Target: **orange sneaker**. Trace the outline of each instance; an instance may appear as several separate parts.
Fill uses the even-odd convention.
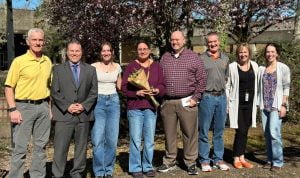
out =
[[[242,166],[246,168],[253,168],[254,166],[250,163],[246,161],[245,162],[241,162]]]
[[[241,162],[239,161],[237,161],[233,163],[233,165],[236,169],[240,169],[244,167],[243,166]]]

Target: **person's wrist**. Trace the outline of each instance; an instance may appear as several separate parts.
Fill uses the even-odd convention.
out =
[[[286,108],[287,110],[287,104],[286,103],[282,103],[282,105],[281,106]]]
[[[11,107],[7,109],[8,112],[12,112],[17,110],[17,107]]]

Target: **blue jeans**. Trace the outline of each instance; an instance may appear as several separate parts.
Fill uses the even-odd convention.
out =
[[[199,159],[200,163],[209,163],[210,161],[209,155],[210,151],[210,147],[208,138],[208,134],[212,121],[213,123],[213,159],[212,157],[214,163],[223,160],[224,149],[223,136],[227,114],[226,113],[226,98],[225,94],[219,96],[215,96],[208,93],[204,93],[201,101],[199,107],[198,119],[199,127],[199,135],[198,139],[199,143]]]
[[[281,130],[282,120],[279,116],[278,110],[269,112],[265,110],[261,110],[262,116],[262,118],[264,133],[267,150],[267,161],[271,163],[274,166],[282,167],[283,165],[283,147],[281,135]]]
[[[153,169],[152,163],[154,150],[154,139],[156,124],[157,114],[153,110],[147,109],[140,109],[136,110],[128,110],[127,115],[129,122],[130,145],[129,160],[129,172],[133,173],[136,172],[147,172]],[[141,160],[140,148],[142,141],[142,135],[144,140],[143,145],[143,155]]]
[[[91,134],[91,136],[93,147],[93,169],[95,176],[113,175],[114,166],[115,162],[119,130],[120,110],[120,105],[119,98],[118,94],[114,94],[110,95],[98,95],[97,103],[94,111],[95,121]]]

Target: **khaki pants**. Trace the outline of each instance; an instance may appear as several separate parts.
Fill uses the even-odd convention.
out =
[[[161,114],[164,126],[166,140],[165,144],[166,148],[166,154],[163,159],[163,163],[167,165],[172,165],[176,163],[177,149],[177,125],[179,121],[183,139],[183,156],[184,162],[186,166],[190,166],[194,164],[198,156],[198,141],[197,143],[198,135],[198,118],[197,120],[198,106],[191,108],[187,107],[183,107],[180,98],[176,100],[165,100],[161,106]]]

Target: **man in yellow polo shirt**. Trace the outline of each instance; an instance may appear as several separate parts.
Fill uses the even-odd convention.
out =
[[[8,110],[10,119],[13,124],[13,138],[15,145],[11,158],[11,163],[9,177],[14,178],[18,178],[23,177],[24,162],[26,157],[27,147],[32,134],[33,144],[32,163],[29,172],[31,177],[35,178],[46,177],[46,161],[45,146],[49,140],[51,122],[50,117],[49,99],[50,89],[49,87],[52,63],[48,57],[42,54],[42,50],[44,43],[44,33],[42,29],[34,28],[28,31],[28,35],[26,40],[29,50],[24,54],[14,59],[8,72],[5,84],[5,95],[9,108]]]

